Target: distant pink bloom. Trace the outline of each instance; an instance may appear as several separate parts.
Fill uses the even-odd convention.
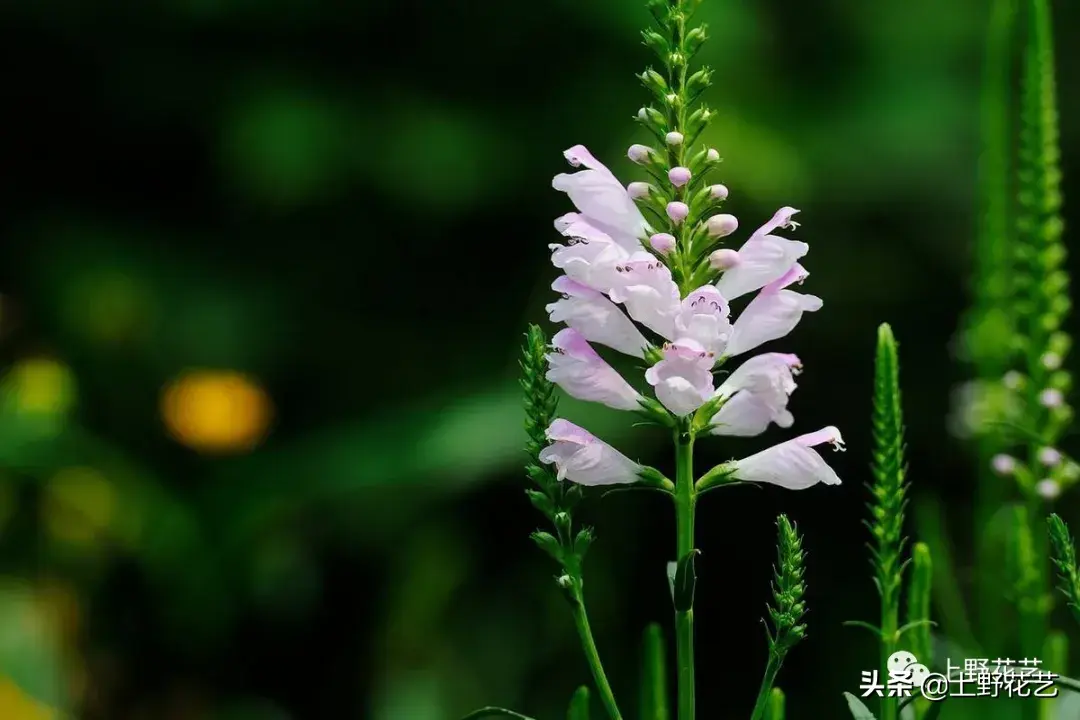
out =
[[[646,370],[646,381],[655,388],[657,399],[669,410],[680,417],[696,411],[713,393],[713,379],[711,369],[715,361],[715,355],[707,350],[699,343],[690,339],[682,339],[674,343],[665,344],[663,351],[663,360]]]
[[[779,279],[793,267],[799,259],[807,254],[809,247],[806,243],[789,240],[770,233],[779,228],[793,228],[798,225],[790,218],[799,211],[787,206],[780,209],[771,220],[756,231],[739,250],[740,263],[726,272],[716,283],[721,292],[730,300],[759,289]]]
[[[1011,456],[1004,454],[997,454],[992,458],[991,463],[992,469],[999,475],[1005,476],[1010,475],[1015,472],[1017,465],[1016,460]]]
[[[1044,447],[1039,450],[1038,457],[1040,463],[1048,467],[1052,467],[1058,465],[1062,460],[1062,453],[1053,447]]]
[[[1054,409],[1062,406],[1064,402],[1064,395],[1058,390],[1053,388],[1049,388],[1042,391],[1039,396],[1039,400],[1040,404],[1049,409]]]
[[[735,356],[753,349],[766,342],[784,337],[793,330],[800,320],[804,312],[814,312],[822,307],[822,300],[815,296],[801,294],[785,289],[790,284],[802,281],[809,274],[797,263],[784,276],[764,287],[736,319],[725,355]]]
[[[818,431],[800,436],[734,462],[733,478],[744,481],[768,483],[794,490],[805,489],[820,482],[829,485],[837,485],[842,482],[835,472],[813,448],[826,443],[832,444],[835,450],[844,450],[843,440],[837,428],[830,426]]]
[[[579,332],[571,328],[565,328],[556,334],[552,341],[553,351],[547,355],[549,369],[546,376],[548,380],[556,384],[571,396],[584,401],[596,402],[620,410],[634,410],[639,408],[640,394],[622,378],[615,369],[602,359]]]
[[[576,145],[563,154],[573,167],[585,168],[575,173],[556,175],[552,182],[553,188],[567,193],[574,204],[590,223],[606,233],[622,246],[631,249],[641,246],[639,240],[648,235],[648,226],[640,211],[622,183],[582,145]]]
[[[540,452],[539,458],[542,463],[555,465],[558,479],[565,480],[588,486],[597,486],[637,482],[640,466],[581,427],[560,418],[553,421],[545,434],[552,443]]]
[[[562,322],[580,333],[586,340],[612,348],[620,352],[639,358],[643,357],[643,349],[649,343],[623,311],[600,292],[573,280],[566,276],[561,276],[552,284],[552,288],[564,296],[546,307],[551,321],[557,323]]]

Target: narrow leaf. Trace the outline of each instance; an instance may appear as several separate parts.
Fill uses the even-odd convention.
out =
[[[876,720],[875,716],[862,702],[858,697],[846,692],[843,694],[847,701],[849,709],[854,720]]]
[[[700,550],[692,549],[677,562],[673,583],[673,598],[675,610],[679,612],[686,612],[693,607],[694,596],[696,585],[695,556],[700,554]]]
[[[647,627],[644,634],[643,651],[643,665],[641,683],[642,692],[641,709],[641,720],[669,720],[669,704],[667,678],[666,645],[663,630],[659,624],[653,623]]]
[[[476,720],[480,718],[493,717],[508,717],[517,720],[534,720],[536,719],[505,708],[490,706],[478,709],[460,719],[463,720]]]
[[[588,687],[583,685],[578,688],[573,695],[570,702],[567,715],[567,720],[590,720],[590,691]]]

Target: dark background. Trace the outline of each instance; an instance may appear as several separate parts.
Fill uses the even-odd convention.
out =
[[[87,718],[453,720],[479,704],[501,703],[542,718],[558,717],[587,672],[549,562],[526,538],[540,519],[524,498],[516,349],[526,322],[545,320],[553,218],[571,208],[549,185],[566,147],[583,142],[627,182],[636,178],[624,149],[645,139],[629,120],[647,96],[632,76],[651,60],[637,39],[648,13],[630,0],[465,3],[195,0],[143,3],[9,0],[0,10],[5,106],[0,144],[0,324],[5,375],[0,393],[0,718],[25,720],[51,706]],[[701,718],[748,715],[766,657],[760,619],[768,596],[776,513],[787,512],[806,534],[810,639],[793,653],[780,678],[796,718],[842,717],[841,698],[877,660],[871,637],[840,622],[874,617],[877,606],[864,548],[872,353],[877,323],[890,320],[900,341],[914,493],[942,496],[964,562],[974,470],[963,444],[947,432],[951,392],[965,376],[949,349],[964,301],[975,215],[979,73],[987,4],[973,0],[881,0],[873,3],[706,0],[701,12],[713,34],[701,57],[717,71],[708,99],[720,117],[704,139],[726,158],[720,174],[746,235],[785,204],[802,209],[799,238],[811,243],[807,286],[826,303],[776,349],[798,353],[807,367],[792,403],[798,433],[838,424],[849,452],[829,457],[845,484],[798,492],[738,488],[706,497],[699,510],[698,650]],[[674,552],[673,512],[659,497],[628,492],[585,505],[600,537],[587,564],[588,597],[597,642],[626,711],[636,703],[639,632],[652,619],[671,625],[664,567]],[[1080,118],[1076,6],[1056,3],[1067,228],[1075,227]],[[641,460],[671,471],[665,435],[631,428],[627,415],[566,402],[564,413]],[[699,444],[700,469],[790,437],[776,428],[760,439]]]

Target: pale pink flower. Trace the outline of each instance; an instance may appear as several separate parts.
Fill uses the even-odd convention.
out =
[[[546,307],[550,320],[556,323],[562,322],[580,333],[588,341],[606,346],[628,355],[641,358],[648,342],[624,312],[600,292],[566,276],[559,276],[550,287],[564,296]]]
[[[640,211],[627,191],[610,170],[598,161],[582,145],[576,145],[563,154],[572,166],[586,168],[574,173],[556,175],[552,182],[553,188],[567,193],[574,204],[593,226],[605,232],[618,243],[629,250],[640,247],[639,239],[648,236],[648,226]]]
[[[756,231],[739,250],[740,263],[723,274],[716,284],[725,297],[731,300],[761,288],[779,279],[793,267],[799,259],[807,254],[809,247],[806,243],[789,240],[770,233],[779,228],[793,228],[798,225],[790,218],[799,211],[787,206],[780,209],[771,220]]]
[[[722,184],[715,184],[709,187],[710,196],[715,200],[724,200],[728,198],[729,192],[728,188]]]
[[[728,399],[710,422],[717,427],[712,430],[713,435],[753,436],[763,433],[771,422],[785,428],[792,426],[794,420],[787,408],[790,395],[797,387],[793,377],[801,368],[801,363],[796,355],[777,353],[766,353],[747,360],[723,382],[714,395]]]
[[[814,312],[822,307],[822,300],[815,296],[801,294],[785,289],[790,284],[802,281],[809,274],[797,263],[787,274],[763,288],[736,319],[726,351],[727,356],[735,356],[753,349],[766,342],[786,336],[799,322],[804,312]]]
[[[681,339],[663,346],[663,360],[647,370],[645,376],[647,382],[655,388],[657,399],[669,410],[679,416],[687,415],[701,406],[713,394],[713,378],[711,369],[715,361],[715,355],[707,350],[699,343],[691,339]]]
[[[552,341],[553,351],[547,355],[549,369],[546,375],[547,379],[556,384],[571,396],[578,399],[602,404],[618,410],[634,410],[639,408],[640,394],[621,377],[588,343],[581,333],[571,328],[565,328],[556,334]]]
[[[800,436],[745,458],[733,462],[733,478],[744,481],[768,483],[794,490],[804,489],[820,482],[829,485],[837,485],[842,482],[835,472],[813,448],[824,443],[831,443],[835,450],[844,450],[843,441],[838,428],[830,426],[821,430]]]
[[[674,317],[679,308],[680,299],[678,287],[672,279],[670,269],[650,253],[641,251],[617,265],[618,282],[609,292],[610,300],[624,305],[630,317],[666,338],[673,337]]]
[[[690,293],[680,304],[678,312],[674,319],[674,335],[665,337],[676,338],[687,338],[695,341],[707,351],[719,356],[725,349],[732,331],[732,326],[729,320],[730,309],[725,299],[713,285],[706,285]]]
[[[555,220],[555,228],[568,239],[567,244],[551,244],[553,265],[562,270],[572,279],[605,293],[621,281],[615,267],[630,257],[631,253],[615,242],[605,233],[598,229],[579,213],[570,213]]]
[[[542,463],[555,465],[558,480],[566,480],[588,486],[596,486],[633,483],[638,480],[639,465],[606,443],[600,440],[584,429],[566,420],[560,418],[554,420],[546,431],[546,435],[551,444],[540,451],[539,459]]]

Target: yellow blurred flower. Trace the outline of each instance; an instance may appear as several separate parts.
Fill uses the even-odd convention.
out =
[[[264,438],[272,416],[272,403],[265,391],[246,375],[233,371],[189,371],[165,387],[160,408],[164,422],[170,434],[179,442],[199,452],[212,453],[241,452],[251,450]]]
[[[55,720],[58,716],[55,710],[39,702],[26,694],[8,678],[0,676],[0,717],[4,720]]]

